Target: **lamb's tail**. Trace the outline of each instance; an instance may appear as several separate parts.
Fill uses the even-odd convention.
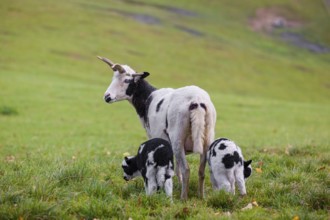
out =
[[[205,142],[205,140],[207,133],[207,128],[206,124],[207,120],[206,121],[207,108],[205,104],[203,103],[198,103],[192,102],[189,107],[190,112],[191,132],[193,144],[193,152],[196,153],[203,154]]]

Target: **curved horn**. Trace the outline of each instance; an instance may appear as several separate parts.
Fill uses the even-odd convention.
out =
[[[98,58],[106,63],[112,68],[112,67],[114,64],[112,61],[106,58],[99,56],[97,56]]]
[[[110,60],[106,58],[99,56],[97,56],[98,58],[106,63],[110,66],[113,71],[119,71],[120,73],[124,73],[126,72],[124,68],[119,64],[115,64]]]

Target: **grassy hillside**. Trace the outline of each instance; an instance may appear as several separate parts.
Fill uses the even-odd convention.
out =
[[[170,4],[165,0],[143,1],[128,0],[94,1],[77,0],[63,1],[17,1],[2,0],[0,10],[0,219],[52,219],[134,218],[204,218],[265,219],[270,218],[291,219],[298,215],[301,219],[327,219],[329,207],[329,196],[330,64],[330,52],[313,52],[281,37],[283,33],[296,33],[303,42],[318,45],[330,50],[330,23],[325,1],[291,0],[241,2],[225,0],[219,1],[180,0]],[[150,198],[144,196],[142,179],[127,183],[122,180],[121,161],[125,152],[135,154],[138,144],[147,139],[134,110],[127,102],[106,105],[103,100],[103,94],[111,80],[112,74],[108,67],[97,59],[96,55],[106,56],[118,63],[126,63],[138,71],[147,71],[151,73],[147,80],[157,87],[177,87],[194,84],[208,91],[218,111],[216,135],[231,138],[242,147],[245,157],[253,159],[255,168],[259,168],[247,182],[248,196],[243,199],[212,191],[208,173],[206,177],[206,200],[197,199],[197,173],[198,155],[188,156],[191,168],[190,200],[183,204],[179,199],[180,188],[175,178],[174,205],[164,199],[164,193]],[[251,22],[261,9],[270,13],[274,13],[298,24],[294,27],[275,28],[270,31],[254,31]],[[252,201],[257,201],[259,206],[247,211],[240,210]]]

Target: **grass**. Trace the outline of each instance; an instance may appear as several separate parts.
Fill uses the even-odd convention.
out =
[[[145,218],[166,219],[294,219],[328,219],[330,206],[329,197],[329,133],[330,127],[329,54],[315,54],[285,43],[275,37],[251,31],[248,25],[248,20],[258,8],[275,6],[287,9],[293,17],[304,21],[307,25],[294,31],[326,45],[330,45],[328,16],[321,1],[302,0],[301,4],[285,0],[244,2],[226,1],[209,1],[205,4],[198,1],[177,1],[170,6],[195,12],[197,16],[184,16],[159,8],[154,5],[169,5],[165,0],[145,1],[146,5],[128,3],[129,1],[107,1],[101,0],[90,2],[84,0],[58,1],[10,1],[4,0],[0,6],[0,210],[0,219],[141,219]],[[247,182],[248,195],[243,198],[212,190],[207,169],[206,178],[206,199],[200,200],[197,196],[197,166],[199,160],[197,155],[188,156],[191,172],[189,199],[186,203],[179,200],[180,186],[174,178],[174,203],[166,199],[163,191],[151,197],[145,196],[142,178],[127,183],[123,180],[120,165],[124,153],[135,154],[139,144],[147,139],[133,108],[125,102],[106,105],[101,98],[111,79],[111,72],[95,55],[107,56],[116,62],[128,64],[137,70],[150,72],[149,81],[157,87],[177,87],[193,84],[200,86],[209,92],[217,110],[216,136],[228,137],[240,145],[246,158],[253,160],[254,172]],[[144,24],[131,17],[118,14],[115,10],[152,16],[160,19],[160,24]],[[177,27],[199,31],[204,35],[196,36]],[[257,201],[258,206],[242,211],[252,201]]]

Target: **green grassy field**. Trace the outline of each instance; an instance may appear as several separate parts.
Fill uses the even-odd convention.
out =
[[[330,203],[330,150],[330,53],[314,53],[283,41],[279,36],[281,31],[297,33],[309,40],[330,47],[330,23],[324,1],[283,1],[213,1],[181,0],[171,4],[164,0],[144,1],[97,0],[20,1],[2,0],[0,6],[0,219],[141,219],[145,218],[166,219],[329,219]],[[191,172],[189,198],[187,202],[180,201],[180,186],[174,178],[174,203],[166,199],[164,192],[146,198],[142,178],[126,183],[122,178],[121,162],[125,153],[135,154],[140,143],[146,140],[146,135],[132,106],[125,102],[108,105],[103,101],[103,94],[111,80],[112,73],[108,67],[97,59],[97,55],[105,56],[119,63],[126,63],[138,71],[147,71],[151,73],[147,80],[156,87],[177,87],[194,84],[208,91],[217,110],[216,137],[229,137],[240,145],[246,158],[253,160],[254,172],[247,182],[248,195],[243,198],[212,190],[207,169],[206,182],[206,196],[203,201],[197,197],[198,178],[197,173],[199,157],[195,155],[188,156]],[[297,28],[277,30],[270,34],[252,31],[248,22],[259,8],[279,7],[281,13],[291,19],[300,21],[303,25]],[[241,210],[254,200],[258,205],[248,210]]]

